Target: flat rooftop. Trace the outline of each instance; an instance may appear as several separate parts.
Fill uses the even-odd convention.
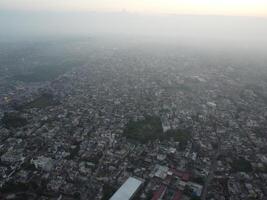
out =
[[[142,184],[144,182],[140,180],[132,177],[129,177],[124,183],[115,193],[110,199],[111,200],[130,200],[134,195]]]

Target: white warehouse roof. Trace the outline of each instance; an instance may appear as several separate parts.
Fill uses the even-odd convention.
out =
[[[132,177],[129,177],[124,183],[115,193],[110,199],[111,200],[130,200],[134,195],[142,184],[144,182],[140,180]]]

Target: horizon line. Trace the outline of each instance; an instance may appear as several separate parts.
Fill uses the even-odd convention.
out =
[[[216,14],[192,13],[183,13],[163,12],[144,12],[138,11],[118,10],[110,11],[98,10],[100,11],[94,10],[48,10],[42,9],[36,10],[22,9],[0,9],[1,12],[9,12],[38,13],[87,13],[106,14],[124,14],[135,15],[154,16],[178,16],[207,17],[229,17],[246,18],[250,18],[267,19],[267,15],[242,15],[236,14],[238,15],[228,14]]]

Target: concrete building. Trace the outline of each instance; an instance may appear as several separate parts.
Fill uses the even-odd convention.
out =
[[[115,193],[110,199],[111,200],[131,200],[139,189],[143,183],[143,181],[132,177],[129,177],[124,183]]]

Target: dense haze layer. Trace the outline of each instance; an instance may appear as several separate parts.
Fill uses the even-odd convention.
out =
[[[264,0],[198,0],[126,0],[89,0],[56,0],[0,0],[0,6],[2,9],[35,10],[64,11],[106,11],[111,12],[125,10],[132,12],[153,13],[165,13],[188,14],[223,15],[246,16],[266,16],[267,12],[267,2]]]
[[[226,46],[230,44],[244,48],[260,48],[264,50],[267,43],[267,19],[263,18],[214,16],[199,16],[177,15],[146,15],[123,12],[119,13],[74,12],[25,12],[1,11],[0,16],[1,31],[0,35],[3,41],[9,38],[22,38],[26,37],[30,38],[40,36],[48,36],[58,37],[74,35],[90,36],[95,35],[110,35],[144,37],[161,41],[167,40],[172,42],[174,41],[197,44],[208,46],[222,44]]]
[[[267,19],[249,17],[136,14],[125,12],[57,12],[48,11],[36,12],[29,8],[24,11],[4,11],[2,0],[0,0],[0,72],[0,199],[12,200],[19,199],[33,200],[38,199],[100,200],[115,199],[117,193],[129,193],[132,199],[162,199],[219,200],[223,199],[239,200],[267,200],[267,99]],[[47,5],[51,0],[7,0],[11,2],[28,2],[24,7]],[[118,188],[127,188],[129,177],[133,177],[141,184],[131,193]],[[57,2],[74,2],[75,0],[53,0]],[[221,2],[225,0],[199,0],[209,2]],[[164,0],[141,0],[151,2]],[[76,0],[86,2],[95,0]]]

